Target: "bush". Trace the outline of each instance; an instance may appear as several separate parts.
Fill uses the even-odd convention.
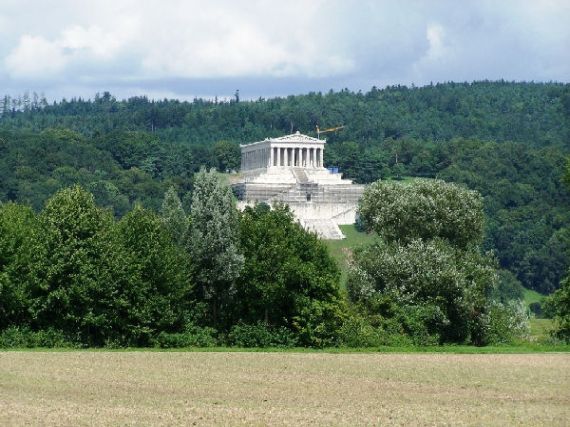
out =
[[[166,348],[204,347],[213,347],[218,345],[218,341],[216,337],[217,332],[214,328],[206,327],[188,326],[184,332],[178,333],[172,333],[162,332],[154,339],[153,343],[155,347]]]
[[[379,329],[372,326],[368,320],[361,316],[355,315],[347,318],[343,324],[339,331],[339,343],[341,346],[354,348],[365,347],[377,347],[386,343],[382,339],[382,333]]]
[[[437,305],[426,305],[422,306],[404,306],[397,314],[396,319],[403,327],[405,333],[411,340],[413,344],[423,346],[440,344],[441,338],[438,332],[448,326],[450,322],[443,311]]]
[[[254,324],[246,324],[240,323],[232,327],[227,337],[227,344],[238,347],[260,347],[264,348],[269,347],[293,347],[297,345],[298,341],[294,334],[288,329],[284,327],[278,327],[274,328],[262,322]]]
[[[355,262],[346,284],[350,300],[367,308],[370,314],[378,314],[386,318],[396,318],[404,327],[404,333],[411,337],[415,343],[428,345],[440,342],[463,343],[470,340],[474,343],[478,342],[478,316],[484,312],[487,294],[493,287],[495,279],[494,261],[490,256],[468,251],[457,250],[442,240],[428,241],[416,240],[406,245],[380,242],[368,247],[355,251]]]
[[[546,299],[545,307],[547,312],[553,316],[555,327],[552,333],[553,337],[564,342],[570,343],[570,269],[567,276],[561,281],[560,288]]]
[[[74,347],[77,345],[68,340],[62,332],[57,330],[51,329],[37,331],[33,331],[26,327],[22,328],[16,327],[9,327],[0,333],[0,348],[33,348],[42,347],[51,348]]]
[[[512,300],[520,300],[524,299],[524,288],[520,282],[513,273],[507,270],[502,269],[498,271],[498,281],[497,286],[490,294],[491,299],[495,300],[502,303],[505,303]]]
[[[484,344],[506,344],[511,343],[517,339],[523,338],[529,334],[530,329],[526,307],[522,301],[512,301],[506,304],[495,302],[491,302],[488,307],[485,324],[485,331]]]
[[[536,318],[542,318],[544,314],[541,303],[539,302],[531,302],[533,303],[529,304],[529,308],[530,312],[534,314]]]

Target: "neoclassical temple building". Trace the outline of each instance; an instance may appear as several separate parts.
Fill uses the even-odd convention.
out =
[[[358,202],[364,189],[362,185],[353,184],[351,180],[343,179],[341,175],[325,168],[323,160],[326,141],[298,133],[276,138],[267,138],[262,141],[241,145],[241,180],[232,186],[239,201],[237,206],[241,208],[261,202],[271,205],[278,203],[287,203],[304,228],[317,232],[320,237],[328,239],[340,239],[345,238],[338,225],[354,223]]]

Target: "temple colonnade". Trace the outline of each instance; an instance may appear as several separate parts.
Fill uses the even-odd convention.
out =
[[[324,152],[323,147],[289,146],[274,146],[272,145],[242,152],[242,170],[247,170],[272,167],[315,167],[320,168],[324,167]]]

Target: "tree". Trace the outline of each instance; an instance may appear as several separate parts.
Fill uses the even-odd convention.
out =
[[[397,240],[406,243],[416,239],[430,239],[439,238],[447,240],[452,245],[464,248],[481,242],[483,235],[483,200],[477,192],[468,190],[456,185],[437,180],[417,180],[412,183],[401,183],[378,181],[367,188],[362,198],[359,208],[359,215],[367,227],[389,241]]]
[[[113,333],[114,323],[113,306],[121,301],[115,295],[124,285],[113,272],[108,263],[112,261],[115,266],[128,270],[118,275],[123,279],[129,279],[129,265],[123,257],[123,253],[112,245],[109,233],[114,222],[109,212],[96,207],[92,194],[76,186],[61,191],[48,200],[46,206],[39,216],[41,232],[37,237],[37,245],[34,249],[32,296],[31,310],[37,327],[42,328],[52,327],[61,330],[74,339],[96,345],[102,344],[109,335]]]
[[[238,214],[234,204],[230,187],[223,183],[219,175],[213,170],[208,171],[204,168],[195,175],[190,218],[190,230],[187,244],[194,271],[194,279],[199,289],[199,297],[209,303],[211,319],[214,326],[219,326],[221,310],[227,308],[235,291],[235,280],[239,277],[244,261],[243,255],[239,253]]]
[[[154,213],[137,206],[115,226],[114,236],[118,244],[128,256],[128,263],[131,270],[128,289],[121,289],[118,294],[124,304],[117,314],[117,321],[121,323],[120,329],[128,344],[147,345],[152,337],[163,331],[171,332],[181,330],[191,303],[191,288],[189,269],[189,260],[184,251],[175,242],[160,218]]]
[[[555,323],[555,327],[553,333],[553,335],[566,342],[570,342],[570,270],[568,270],[566,277],[560,282],[560,288],[556,291],[547,299],[546,306],[546,310],[554,315]]]
[[[161,209],[161,218],[172,239],[179,244],[183,244],[186,238],[186,234],[189,226],[189,222],[180,200],[175,189],[172,185],[165,194]]]
[[[285,326],[299,335],[303,344],[320,346],[333,344],[335,335],[344,314],[338,285],[339,271],[334,261],[329,255],[325,246],[315,235],[306,231],[296,222],[290,210],[282,205],[272,210],[266,204],[259,204],[252,208],[248,206],[241,216],[240,223],[241,246],[245,259],[243,271],[237,283],[236,306],[235,318],[250,324],[261,322],[273,327]]]
[[[562,177],[562,180],[568,189],[570,189],[570,157],[566,158],[566,168]]]
[[[11,203],[0,204],[0,330],[11,325],[25,326],[29,324],[31,320],[28,311],[30,300],[29,286],[30,278],[30,272],[34,247],[34,239],[38,234],[38,226],[37,219],[31,208]]]
[[[478,345],[486,344],[491,339],[502,339],[495,329],[492,338],[488,333],[495,317],[502,315],[500,306],[491,305],[490,295],[494,292],[497,281],[496,264],[491,254],[481,254],[478,245],[482,237],[483,214],[481,197],[476,193],[442,181],[420,181],[409,184],[376,183],[367,189],[360,203],[359,210],[366,224],[375,230],[384,241],[356,253],[354,268],[350,275],[348,288],[351,299],[362,306],[369,312],[389,318],[399,318],[407,333],[420,342],[471,342]]]
[[[241,152],[238,144],[230,142],[226,140],[219,140],[214,145],[214,155],[217,161],[217,168],[220,172],[224,172],[234,170],[238,170],[240,166],[240,162]]]
[[[486,295],[491,292],[497,280],[493,258],[472,252],[465,252],[454,248],[444,241],[439,239],[428,241],[418,239],[402,245],[396,242],[376,244],[356,252],[355,257],[356,268],[352,271],[348,284],[349,295],[352,301],[363,305],[372,312],[387,317],[401,316],[407,332],[417,339],[432,336],[436,342],[480,342],[480,335],[487,302]],[[422,331],[414,330],[418,321],[411,320],[421,312]]]

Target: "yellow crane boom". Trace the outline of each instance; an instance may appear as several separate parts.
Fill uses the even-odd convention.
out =
[[[322,130],[321,131],[318,125],[316,125],[317,138],[320,139],[320,134],[324,133],[333,132],[343,129],[345,126],[343,125],[335,127],[329,128]]]

